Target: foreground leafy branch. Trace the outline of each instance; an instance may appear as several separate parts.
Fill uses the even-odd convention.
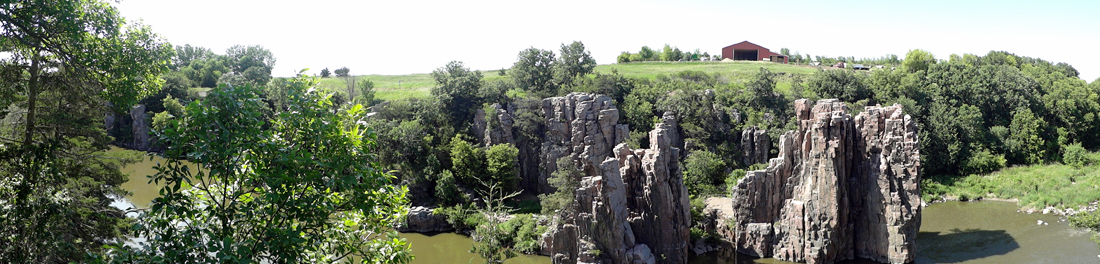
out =
[[[139,236],[148,238],[134,254],[118,254],[113,260],[146,262],[193,263],[200,262],[267,263],[328,263],[348,259],[370,263],[404,263],[411,260],[408,245],[389,229],[391,224],[405,214],[406,188],[392,185],[393,176],[383,173],[376,162],[374,132],[365,126],[365,109],[358,105],[335,112],[329,95],[323,95],[312,89],[316,80],[301,76],[289,82],[287,109],[266,120],[262,114],[265,106],[257,89],[247,86],[217,88],[206,99],[188,104],[183,117],[172,121],[161,135],[168,145],[165,155],[171,161],[154,167],[159,171],[149,179],[162,187],[150,210],[144,213],[135,227]],[[204,168],[196,173],[181,164],[184,159],[200,164]]]

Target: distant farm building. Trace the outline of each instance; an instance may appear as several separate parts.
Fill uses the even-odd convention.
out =
[[[745,41],[722,48],[722,59],[740,60],[767,61],[787,64],[789,60],[788,56],[772,52],[766,48],[756,44],[746,41]]]

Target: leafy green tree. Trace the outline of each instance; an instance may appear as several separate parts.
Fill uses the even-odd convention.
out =
[[[571,204],[575,201],[575,190],[580,187],[579,182],[582,173],[575,166],[572,159],[568,157],[562,157],[556,161],[557,171],[556,169],[546,181],[557,191],[547,194],[540,194],[539,196],[543,214],[551,214],[565,209],[569,209]]]
[[[406,189],[390,184],[394,177],[378,170],[373,131],[364,125],[365,111],[359,104],[344,111],[332,112],[330,97],[312,90],[317,81],[300,74],[288,89],[288,109],[267,120],[262,117],[263,104],[258,90],[246,85],[215,89],[205,99],[188,104],[183,116],[175,120],[162,134],[169,144],[164,154],[170,161],[155,168],[159,171],[149,179],[163,186],[150,209],[139,217],[138,235],[148,238],[132,257],[138,262],[197,263],[230,262],[332,262],[354,256],[370,263],[403,263],[411,260],[408,245],[390,230],[390,225],[405,213]],[[191,171],[181,163],[184,158],[202,165],[202,171]]]
[[[776,108],[780,102],[778,100],[778,94],[774,91],[776,83],[775,78],[775,74],[765,68],[761,67],[754,77],[746,86],[746,93],[749,97],[749,105],[757,109],[769,108],[768,109]]]
[[[575,41],[568,45],[562,44],[559,57],[552,67],[552,75],[554,79],[559,86],[568,86],[573,84],[574,80],[577,76],[583,76],[592,72],[596,66],[596,62],[591,56],[590,52],[586,50],[584,44],[578,41]]]
[[[226,50],[226,57],[229,65],[232,71],[244,77],[248,82],[258,85],[265,85],[271,78],[272,70],[276,61],[272,53],[268,50],[258,45],[245,46],[239,45],[235,45]]]
[[[350,73],[350,69],[346,67],[342,67],[337,69],[333,72],[336,74],[336,77],[345,77],[349,76]]]
[[[631,55],[633,55],[629,53],[624,51],[618,56],[616,62],[619,63],[626,63],[631,61]]]
[[[216,87],[218,79],[224,74],[232,71],[228,64],[228,58],[222,55],[215,55],[211,53],[207,56],[198,57],[180,68],[180,72],[187,76],[195,85],[202,87]]]
[[[919,49],[915,49],[909,51],[906,55],[906,57],[902,63],[903,68],[908,72],[914,72],[926,70],[930,67],[929,66],[936,63],[936,59],[932,54],[926,51]]]
[[[724,185],[726,178],[725,170],[726,166],[725,162],[715,154],[711,152],[703,150],[697,150],[690,153],[684,161],[684,182],[687,187],[690,194],[695,195],[719,194],[726,188],[720,188]]]
[[[655,50],[652,49],[647,46],[643,46],[638,53],[641,58],[638,60],[633,59],[633,56],[631,60],[632,61],[655,61],[659,59],[659,53]]]
[[[210,49],[196,46],[192,46],[188,43],[183,46],[176,46],[175,50],[177,55],[172,58],[172,70],[179,70],[190,65],[194,61],[209,59],[213,58],[216,56]]]
[[[368,106],[373,105],[375,98],[375,93],[374,89],[375,85],[374,82],[366,79],[360,81],[358,86],[359,92],[359,101]]]
[[[326,67],[327,68],[322,69],[320,73],[321,77],[323,78],[327,78],[331,76],[331,74],[330,70]]]
[[[124,111],[143,98],[155,94],[164,83],[160,76],[169,69],[173,48],[146,26],[136,23],[127,23],[109,3],[95,0],[79,1],[7,1],[0,4],[0,74],[0,105],[5,116],[0,128],[0,205],[0,262],[23,263],[55,263],[84,262],[89,253],[104,252],[103,245],[119,239],[126,233],[124,212],[110,205],[114,198],[126,194],[119,186],[127,179],[119,170],[123,164],[138,159],[130,155],[116,155],[107,152],[110,139],[104,131],[102,120],[107,111]]]
[[[862,100],[875,98],[871,90],[867,87],[864,74],[858,73],[854,71],[841,69],[843,70],[820,70],[809,79],[806,84],[808,89],[823,98],[836,98],[846,102],[856,102]]]
[[[510,144],[506,143],[491,146],[485,153],[486,158],[487,172],[490,180],[499,186],[503,192],[510,192],[516,190],[518,186],[518,167],[517,163],[518,153],[518,149]]]
[[[659,56],[661,61],[678,61],[683,59],[683,55],[682,51],[678,49],[678,47],[674,48],[667,44],[666,43],[663,49]]]
[[[485,151],[462,139],[461,135],[456,135],[451,141],[451,149],[450,154],[452,166],[452,171],[457,181],[467,187],[474,188],[479,187],[481,179],[487,172]]]
[[[456,185],[456,180],[450,170],[444,170],[439,176],[434,189],[434,193],[438,204],[444,206],[451,206],[463,202]]]
[[[576,79],[572,87],[572,91],[581,92],[587,92],[605,95],[614,99],[617,106],[622,106],[626,96],[632,92],[635,86],[635,80],[624,76],[615,69],[613,69],[611,74],[596,73],[593,78],[582,78]]]
[[[483,99],[477,96],[482,84],[482,74],[477,71],[472,71],[464,66],[462,62],[452,61],[445,66],[437,69],[431,74],[436,83],[436,87],[431,89],[431,95],[439,100],[449,116],[449,121],[452,128],[464,128],[468,123],[473,121],[474,114],[481,105]]]
[[[540,97],[556,95],[558,86],[554,79],[553,71],[555,59],[555,54],[551,51],[537,49],[533,47],[519,52],[517,61],[513,64],[511,76],[517,87],[533,93]]]
[[[780,54],[788,56],[791,56],[790,51],[788,48],[781,48],[780,50]]]
[[[1011,135],[1005,143],[1013,155],[1011,155],[1016,162],[1022,164],[1036,164],[1042,162],[1046,157],[1046,143],[1042,135],[1043,129],[1048,125],[1045,121],[1037,117],[1030,109],[1024,108],[1015,113],[1012,120],[1010,129]]]
[[[502,187],[495,184],[491,184],[484,186],[487,190],[479,194],[486,199],[483,207],[479,208],[478,212],[486,220],[477,226],[475,232],[477,234],[478,240],[473,246],[470,251],[479,255],[484,259],[486,264],[501,263],[505,260],[516,256],[516,252],[512,250],[510,243],[515,235],[502,227],[504,216],[511,214],[514,210],[504,204],[505,200],[517,196],[520,192],[508,193],[504,192]]]

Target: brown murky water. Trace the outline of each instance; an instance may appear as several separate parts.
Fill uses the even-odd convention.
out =
[[[917,263],[1015,264],[1048,263],[1100,263],[1100,247],[1089,239],[1091,234],[1073,229],[1056,215],[1030,214],[1018,212],[1015,203],[1005,202],[948,202],[935,204],[924,209],[921,229],[917,237],[918,252]],[[451,233],[429,234],[401,233],[412,246],[413,253],[416,257],[412,264],[459,263],[483,263],[482,259],[469,251],[473,244],[471,239],[462,235]],[[122,171],[130,173],[130,181],[123,185],[124,189],[131,191],[132,195],[118,204],[127,206],[131,203],[139,208],[145,208],[158,194],[158,188],[150,184],[145,176],[155,173],[153,166],[164,159],[146,157],[142,162],[126,166]],[[770,264],[791,263],[770,259],[755,259],[745,256],[721,258],[714,252],[692,258],[690,263],[695,264]],[[510,264],[521,264],[550,263],[550,258],[543,256],[521,256],[504,262]],[[875,263],[865,260],[843,262],[847,264]],[[1041,225],[1037,224],[1040,220],[1049,224]],[[112,151],[126,151],[119,148]]]

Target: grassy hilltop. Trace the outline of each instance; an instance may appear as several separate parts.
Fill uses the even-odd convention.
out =
[[[653,79],[659,76],[672,74],[684,71],[699,71],[711,74],[718,74],[733,83],[742,83],[749,79],[760,68],[765,68],[782,76],[811,75],[817,71],[817,67],[810,66],[749,61],[739,61],[735,62],[647,62],[597,65],[595,72],[605,74],[609,74],[615,71],[627,77]],[[362,75],[354,77],[360,79],[365,78],[375,83],[376,99],[383,100],[391,100],[407,98],[426,98],[430,96],[430,89],[436,85],[430,74],[422,73],[420,74],[394,75]],[[335,77],[321,78],[319,87],[331,91],[343,91],[347,89],[344,78]],[[499,70],[481,70],[485,80],[490,81],[509,77],[499,75]],[[791,86],[789,78],[779,78],[776,89],[783,92]]]

